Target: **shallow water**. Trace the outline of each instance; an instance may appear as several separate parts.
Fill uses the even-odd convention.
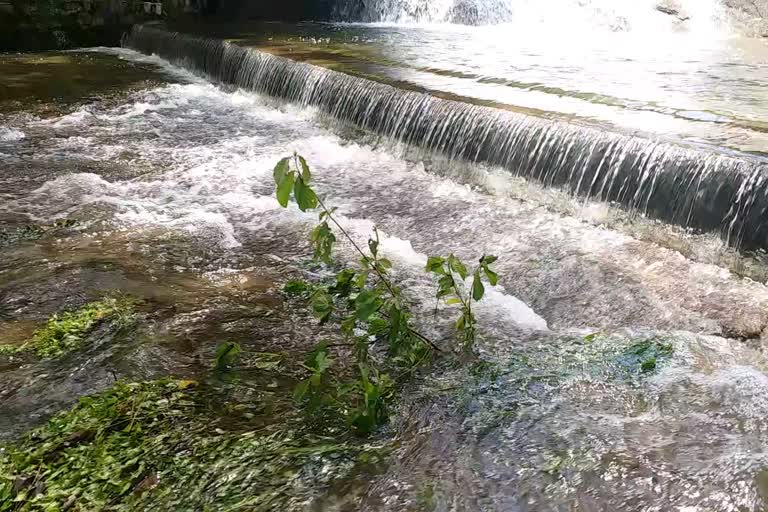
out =
[[[88,351],[54,362],[5,361],[0,369],[0,429],[7,438],[119,378],[146,379],[170,373],[190,378],[206,370],[216,345],[225,338],[252,350],[301,352],[317,341],[317,329],[278,293],[279,285],[293,275],[322,276],[323,270],[308,264],[310,252],[305,239],[315,215],[279,207],[273,196],[272,168],[277,159],[295,150],[307,157],[326,202],[339,207],[340,219],[361,242],[376,224],[382,232],[382,251],[395,263],[396,278],[408,284],[417,311],[432,312],[431,281],[422,271],[427,255],[453,253],[469,260],[484,253],[498,255],[501,280],[476,311],[482,328],[479,350],[486,369],[439,367],[423,376],[406,397],[390,432],[401,444],[384,475],[372,474],[363,498],[366,508],[386,510],[763,510],[765,502],[765,391],[768,361],[758,347],[767,320],[768,292],[765,285],[630,235],[630,228],[613,229],[600,225],[613,214],[605,207],[522,188],[503,174],[477,165],[457,172],[455,163],[423,158],[390,142],[339,126],[321,115],[246,92],[219,88],[179,69],[128,50],[99,50],[99,58],[150,66],[158,84],[84,100],[57,114],[41,116],[33,110],[2,115],[0,229],[10,232],[28,224],[49,225],[66,217],[77,224],[36,235],[11,237],[0,248],[0,322],[13,322],[19,337],[53,313],[116,290],[144,299],[142,328],[130,333],[99,333]],[[675,353],[647,375],[624,352],[648,338],[672,344]],[[424,323],[423,330],[448,345],[443,315]],[[712,253],[719,241],[693,238],[691,252]],[[668,237],[665,225],[640,224],[659,238]],[[340,260],[354,264],[351,248],[341,247]]]

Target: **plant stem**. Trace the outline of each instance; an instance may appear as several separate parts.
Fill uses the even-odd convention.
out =
[[[474,322],[471,305],[472,301],[472,297],[471,290],[466,301],[459,289],[452,270],[450,270],[450,273],[455,293],[457,297],[461,302],[462,306],[466,313],[466,318],[468,329],[465,327],[465,334],[469,333],[468,337],[473,345],[475,340],[474,331]]]
[[[318,196],[318,202],[325,212],[327,216],[342,233],[355,249],[365,260],[367,262],[369,258],[352,238],[349,234],[333,216],[333,215],[329,210]],[[379,277],[385,285],[392,296],[396,298],[396,294],[390,283],[375,265],[368,265]]]
[[[348,233],[335,218],[330,210],[326,206],[318,195],[318,203],[324,211],[326,215],[341,232],[347,240],[351,243],[354,248],[364,259],[369,268],[373,270],[384,284],[393,298],[397,300],[397,294],[393,287],[376,265],[371,265],[367,263],[370,259]],[[420,333],[409,326],[408,328],[411,334],[422,340],[438,352],[443,352],[436,344]],[[381,316],[387,316],[383,314]]]
[[[409,326],[408,329],[410,333],[418,338],[430,346],[435,350],[439,352],[443,351],[429,339],[425,336],[420,333]],[[390,320],[390,318],[386,313],[379,311],[379,315],[388,320]]]

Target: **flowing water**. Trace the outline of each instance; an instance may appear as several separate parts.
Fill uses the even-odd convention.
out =
[[[287,61],[233,45],[146,28],[133,33],[125,42],[158,58],[129,49],[98,49],[53,55],[10,57],[1,62],[0,144],[0,343],[20,343],[51,314],[115,291],[144,299],[139,327],[129,332],[98,331],[87,350],[59,360],[40,362],[0,357],[0,436],[11,438],[86,394],[106,388],[117,378],[148,379],[173,374],[189,378],[203,375],[219,341],[238,341],[246,351],[302,353],[322,334],[278,289],[291,276],[320,277],[327,271],[307,262],[311,254],[306,238],[316,215],[279,207],[273,196],[272,167],[280,157],[297,150],[312,164],[317,188],[361,243],[376,225],[382,233],[382,251],[394,262],[396,279],[406,284],[425,332],[448,346],[447,318],[433,318],[432,282],[422,271],[428,255],[454,253],[468,260],[485,253],[498,255],[501,279],[478,308],[480,363],[460,366],[443,361],[413,382],[383,438],[396,440],[396,448],[383,468],[369,469],[352,505],[329,494],[314,510],[404,510],[762,511],[768,503],[768,359],[763,351],[768,305],[765,267],[758,258],[740,255],[715,235],[688,231],[634,215],[636,211],[704,231],[711,230],[762,247],[763,160],[717,143],[717,123],[702,119],[713,135],[705,144],[607,131],[605,124],[564,123],[563,113],[553,117],[420,95],[413,80],[394,90],[391,80],[371,82],[318,67]],[[369,33],[380,54],[415,62],[386,44],[400,44],[393,33],[432,42],[421,57],[429,60],[444,41],[471,29],[337,26],[329,34]],[[730,107],[759,117],[759,90]],[[46,87],[50,76],[72,77],[63,93]],[[542,73],[551,84],[566,79],[530,64],[521,72]],[[632,92],[603,76],[584,83]],[[258,376],[251,384],[255,397],[274,384]],[[341,246],[339,258],[350,265],[356,260],[350,247]],[[324,65],[354,67],[361,59],[336,59]],[[301,58],[323,60],[328,48]],[[323,27],[299,26],[302,37]],[[460,66],[445,47],[445,61]],[[574,71],[573,85],[586,76]],[[652,355],[655,367],[641,368]]]
[[[534,36],[526,46],[506,36],[504,27],[463,29],[338,27],[308,26],[286,41],[283,29],[266,29],[260,38],[249,37],[247,30],[225,26],[212,33],[230,33],[235,45],[216,39],[175,34],[149,27],[133,31],[125,44],[145,52],[156,53],[223,83],[239,86],[319,109],[336,119],[452,158],[504,167],[512,174],[568,190],[575,195],[616,203],[642,215],[702,231],[719,232],[730,245],[754,250],[767,245],[765,157],[744,152],[765,147],[762,90],[751,90],[765,80],[765,45],[749,40],[756,47],[744,54],[730,38],[703,41],[687,34],[662,33],[664,48],[687,44],[661,64],[656,57],[662,49],[647,48],[647,35],[607,33],[618,40],[595,38],[576,52],[594,59],[586,61],[550,42],[543,47]],[[318,66],[294,62],[296,58],[350,72],[355,76]],[[247,48],[251,45],[285,56],[290,60]],[[734,65],[749,75],[734,81]],[[523,48],[509,53],[508,45]],[[331,34],[319,40],[312,34]],[[707,102],[695,108],[691,101]],[[417,92],[425,88],[433,94]]]

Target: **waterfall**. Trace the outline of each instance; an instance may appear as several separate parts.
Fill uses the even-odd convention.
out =
[[[768,166],[764,159],[646,138],[434,97],[276,56],[215,39],[187,35],[139,25],[126,35],[124,45],[145,53],[156,54],[218,82],[233,85],[321,111],[341,121],[409,145],[456,159],[502,167],[512,174],[570,191],[577,196],[618,204],[649,217],[703,231],[720,232],[729,244],[747,249],[768,248]]]

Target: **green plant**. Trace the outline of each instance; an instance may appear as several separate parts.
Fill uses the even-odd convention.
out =
[[[473,302],[479,302],[485,296],[484,276],[493,287],[498,283],[498,276],[490,267],[498,258],[494,256],[484,255],[479,260],[479,264],[472,272],[472,283],[467,291],[464,287],[464,283],[469,275],[467,267],[459,258],[452,254],[446,258],[440,257],[429,257],[425,270],[435,275],[438,279],[437,301],[436,310],[440,300],[444,300],[447,305],[459,305],[461,314],[455,323],[456,329],[461,333],[464,348],[470,350],[474,347],[476,334],[476,318],[472,310]]]
[[[33,334],[31,339],[17,347],[0,346],[0,353],[9,353],[25,351],[33,351],[38,357],[46,359],[58,357],[64,354],[80,348],[86,343],[87,337],[101,322],[110,320],[116,328],[123,328],[133,322],[134,318],[133,310],[136,303],[132,298],[106,298],[101,300],[88,303],[76,310],[54,315],[39,329]]]
[[[217,348],[213,363],[214,369],[218,371],[225,371],[231,369],[237,361],[240,355],[241,351],[239,344],[231,342],[223,342]]]
[[[623,366],[635,372],[643,374],[654,372],[661,363],[669,359],[674,354],[674,349],[671,344],[653,339],[650,339],[633,344],[625,350],[620,357],[620,361]]]
[[[351,407],[347,414],[347,421],[356,432],[363,434],[369,434],[388,419],[388,402],[394,392],[394,384],[387,374],[381,374],[375,367],[371,367],[361,364],[359,368],[360,378],[351,382],[342,392],[347,397]]]
[[[51,418],[47,423],[12,443],[0,445],[0,512],[35,511],[239,510],[260,511],[306,509],[308,499],[351,476],[359,459],[378,460],[386,451],[385,447],[331,440],[315,434],[293,415],[243,430],[232,428],[232,418],[220,416],[205,405],[220,396],[221,390],[194,381],[165,379],[158,381],[135,383],[118,382],[104,392],[81,399],[78,405]]]
[[[392,262],[381,254],[379,232],[375,227],[365,249],[358,244],[338,221],[335,208],[329,208],[312,188],[312,174],[306,159],[296,153],[277,162],[273,172],[277,201],[286,208],[292,198],[302,212],[319,209],[319,223],[310,234],[315,259],[326,264],[333,264],[332,253],[337,240],[334,227],[360,256],[358,269],[345,269],[337,273],[333,283],[320,286],[298,281],[287,282],[284,291],[288,295],[308,298],[314,316],[322,324],[332,322],[338,325],[347,342],[333,347],[323,342],[310,354],[304,367],[310,375],[298,384],[294,397],[315,412],[331,407],[344,412],[350,426],[357,432],[368,434],[387,419],[387,401],[394,395],[395,382],[412,373],[415,368],[431,359],[433,353],[442,351],[437,345],[414,328],[410,307],[401,290],[390,277]],[[473,274],[471,293],[465,294],[461,285],[467,276],[466,266],[452,254],[447,258],[430,257],[426,270],[439,276],[437,297],[451,304],[461,304],[461,315],[455,324],[462,337],[462,347],[472,349],[475,339],[476,321],[471,304],[482,299],[485,289],[482,280],[483,275],[493,286],[499,279],[490,266],[497,259],[493,256],[483,256]],[[341,382],[331,375],[332,360],[329,349],[344,347],[352,354],[359,377]],[[385,364],[403,371],[394,381],[369,358],[369,346],[376,342],[385,342],[389,359]]]
[[[294,398],[299,401],[307,399],[310,406],[314,410],[316,410],[328,402],[330,396],[326,395],[324,391],[327,387],[330,377],[328,370],[332,365],[326,344],[321,343],[307,357],[305,361],[304,368],[310,372],[310,376],[298,384],[294,391]]]

